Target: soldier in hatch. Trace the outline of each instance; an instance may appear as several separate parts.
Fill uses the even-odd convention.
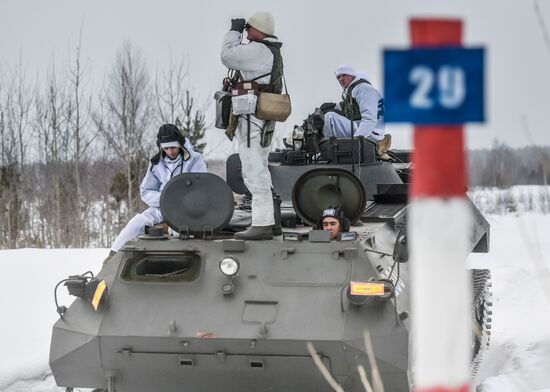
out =
[[[316,228],[319,230],[326,230],[330,231],[330,238],[335,240],[340,232],[348,232],[350,229],[350,222],[341,209],[330,207],[324,210],[323,210],[319,221]]]

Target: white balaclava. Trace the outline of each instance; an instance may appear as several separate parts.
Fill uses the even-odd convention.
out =
[[[347,64],[341,64],[340,67],[339,65],[335,71],[336,78],[337,77],[341,75],[350,75],[355,77],[356,75],[356,70],[351,66]]]

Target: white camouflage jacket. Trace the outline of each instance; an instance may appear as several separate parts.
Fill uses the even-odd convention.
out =
[[[185,149],[190,153],[188,159],[184,160],[181,153],[176,159],[172,160],[166,156],[160,159],[158,164],[152,165],[150,162],[148,167],[147,172],[140,186],[140,192],[141,198],[145,203],[151,207],[160,207],[160,196],[163,189],[167,182],[173,177],[181,173],[194,172],[207,172],[207,167],[200,153],[195,152],[186,139]]]
[[[385,126],[384,119],[384,101],[382,95],[375,87],[367,83],[360,83],[353,88],[352,93],[352,97],[357,101],[361,115],[361,119],[354,135],[359,136],[368,136],[372,132],[377,132],[381,135],[384,135],[384,130]],[[346,99],[348,88],[361,78],[356,77],[344,91],[341,98]],[[336,108],[341,109],[338,104]]]

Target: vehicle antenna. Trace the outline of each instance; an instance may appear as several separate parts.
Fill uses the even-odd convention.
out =
[[[353,115],[353,111],[352,109],[351,120],[350,118],[351,128],[351,154],[352,162],[351,160],[352,166],[352,172],[355,176],[355,168],[354,147],[354,124]],[[352,103],[353,103],[351,92],[349,95],[349,107],[351,108],[353,107]]]

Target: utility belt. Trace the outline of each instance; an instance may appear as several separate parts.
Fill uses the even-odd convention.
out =
[[[236,83],[232,91],[232,111],[234,115],[247,114],[253,114],[258,118],[262,120],[284,122],[288,118],[291,113],[291,104],[290,97],[287,92],[285,82],[285,94],[279,93],[279,94],[272,92],[271,84],[260,84],[253,81],[245,82]]]
[[[231,113],[236,116],[240,115],[253,114],[260,120],[284,122],[289,116],[292,110],[290,97],[287,92],[285,82],[285,94],[272,93],[270,84],[262,84],[252,81],[238,82],[230,89],[226,89],[216,92],[214,97],[216,101],[216,127],[222,129],[226,129],[230,121],[229,116]]]
[[[249,81],[237,82],[229,77],[224,79],[222,90],[215,93],[214,97],[216,101],[216,119],[215,126],[221,129],[225,129],[226,134],[231,141],[233,139],[237,125],[238,117],[245,117],[248,124],[247,140],[247,145],[250,146],[250,115],[252,114],[260,120],[284,122],[289,116],[291,112],[291,102],[286,87],[286,81],[284,84],[285,90],[285,94],[278,94],[273,92],[273,81],[269,84],[261,84],[254,81]],[[269,146],[273,134],[274,124],[267,126],[267,122],[262,129],[260,144],[264,147]],[[254,78],[257,79],[270,75],[270,73]]]
[[[248,82],[242,82],[236,83],[231,92],[232,98],[231,97],[232,111],[234,116],[243,115],[256,114],[256,109],[259,92],[259,83],[252,81]]]

